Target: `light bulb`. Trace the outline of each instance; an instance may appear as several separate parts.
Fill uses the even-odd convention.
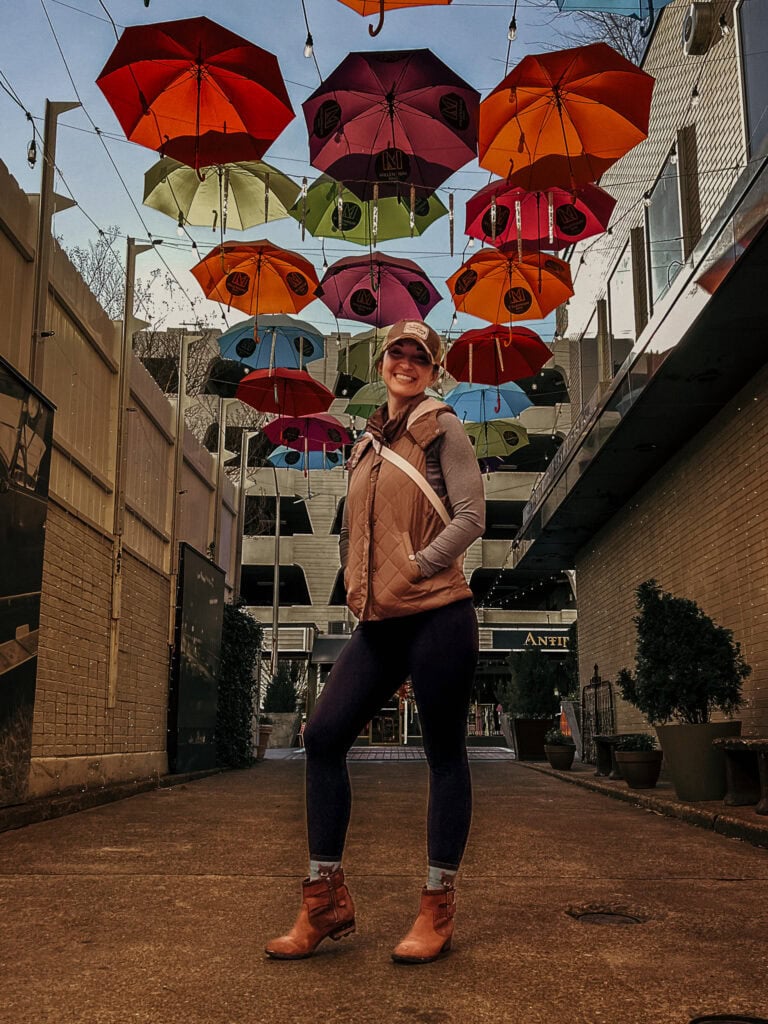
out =
[[[313,54],[313,38],[310,32],[308,31],[303,53],[305,58],[311,58]]]
[[[724,13],[720,15],[718,24],[723,37],[731,33],[731,27],[727,21]]]
[[[515,41],[517,34],[517,27],[516,18],[513,16],[509,24],[508,31],[508,40],[511,42]]]
[[[643,196],[643,204],[646,208],[650,207],[652,201],[651,192],[645,192]]]
[[[701,97],[697,85],[694,85],[691,94],[691,105],[694,109],[700,105]]]
[[[33,136],[27,148],[27,158],[30,168],[34,168],[37,158],[37,148],[35,140]]]
[[[678,157],[676,147],[673,148],[670,154],[669,160],[671,165],[676,166],[678,162]]]
[[[468,249],[473,249],[474,247],[475,241],[474,243],[474,238],[470,237],[468,244]]]
[[[179,211],[177,227],[177,235],[182,239],[185,235],[185,224],[183,212]]]

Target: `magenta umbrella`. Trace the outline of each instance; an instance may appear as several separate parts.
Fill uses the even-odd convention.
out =
[[[367,256],[353,256],[342,258],[330,266],[323,276],[315,293],[337,318],[356,320],[377,327],[391,324],[402,318],[423,319],[440,299],[440,295],[423,270],[413,261],[375,252]]]
[[[302,417],[281,416],[273,420],[264,427],[264,432],[273,444],[284,445],[297,450],[311,451],[334,450],[352,443],[352,437],[337,418],[325,412]]]
[[[598,186],[589,183],[571,191],[556,187],[545,191],[530,192],[509,185],[503,181],[495,181],[483,188],[467,202],[465,233],[494,246],[520,241],[541,250],[561,250],[576,242],[604,232],[607,228],[616,203],[615,198]]]
[[[374,186],[378,186],[378,196],[408,195],[411,187],[423,197],[430,194],[457,170],[476,157],[479,93],[435,56],[429,49],[350,53],[302,105],[309,132],[310,162],[365,200],[375,199]]]

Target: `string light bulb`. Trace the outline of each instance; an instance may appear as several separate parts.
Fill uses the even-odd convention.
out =
[[[646,191],[643,196],[643,204],[646,209],[651,206],[652,199],[650,191]]]
[[[27,149],[27,160],[30,168],[34,168],[37,160],[37,148],[34,136],[29,143]]]
[[[676,166],[678,162],[678,156],[676,146],[673,146],[669,156],[669,160],[671,165]]]
[[[313,46],[314,44],[312,34],[308,31],[304,47],[303,53],[305,58],[311,58],[313,55]]]
[[[695,83],[691,92],[691,105],[694,109],[699,106],[701,99],[700,93],[699,92],[698,87]]]
[[[513,15],[508,28],[508,39],[510,42],[514,42],[517,36],[517,26],[516,17]]]
[[[718,24],[722,36],[728,35],[731,31],[731,26],[727,23],[726,17],[724,13],[722,13],[719,18]]]

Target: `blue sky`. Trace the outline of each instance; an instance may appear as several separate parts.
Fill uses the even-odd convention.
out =
[[[156,266],[164,272],[163,257],[190,297],[202,294],[188,269],[198,260],[189,244],[181,245],[172,220],[141,205],[144,173],[158,157],[150,150],[125,141],[117,120],[94,82],[115,44],[115,34],[104,6],[119,27],[205,15],[277,55],[296,117],[263,158],[299,182],[305,174],[311,182],[318,172],[308,164],[307,136],[300,103],[320,84],[314,62],[302,56],[306,33],[300,0],[233,0],[218,4],[184,0],[152,0],[148,9],[142,0],[0,0],[3,30],[0,36],[0,70],[41,131],[46,98],[82,101],[84,108],[61,116],[56,159],[64,180],[56,182],[59,193],[73,194],[80,207],[58,214],[54,229],[68,247],[96,237],[96,226],[118,225],[122,234],[145,239],[147,231],[166,240],[159,252],[140,257],[138,276],[145,276]],[[336,0],[305,0],[317,60],[324,76],[351,50],[430,48],[484,96],[503,78],[508,45],[507,30],[514,4],[469,2],[388,12],[382,33],[372,41],[366,28],[370,22]],[[443,283],[460,265],[465,242],[463,213],[466,200],[490,178],[475,162],[453,176],[438,193],[446,204],[450,190],[455,192],[456,221],[455,256],[450,256],[447,216],[431,227],[422,238],[396,240],[378,245],[381,251],[414,259],[423,267],[445,297],[427,318],[440,332],[449,329],[454,308]],[[526,53],[568,46],[571,18],[559,14],[553,2],[519,0],[517,7],[518,36],[511,48],[512,65]],[[4,91],[0,91],[0,157],[26,192],[39,191],[40,162],[30,170],[25,157],[32,131],[23,111]],[[284,219],[243,232],[227,231],[228,241],[263,238],[303,253],[320,271],[323,260],[319,242],[308,234],[303,244],[297,222]],[[335,329],[335,320],[317,300],[300,315],[327,332]],[[327,262],[365,251],[354,244],[326,243]],[[169,323],[187,321],[194,313],[179,289]],[[203,251],[218,240],[208,228],[189,229]],[[207,302],[200,306],[223,328],[219,307]],[[552,320],[530,324],[550,341]],[[461,315],[458,329],[479,326],[481,321]],[[341,328],[364,331],[365,325],[346,322]],[[227,316],[230,324],[242,316],[234,310]],[[104,133],[102,145],[91,122]],[[123,256],[123,238],[115,246]]]

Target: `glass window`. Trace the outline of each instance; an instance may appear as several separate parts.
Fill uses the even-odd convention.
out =
[[[631,248],[628,242],[609,280],[609,327],[612,340],[624,340],[635,341],[635,299]]]
[[[742,68],[745,104],[748,152],[750,159],[764,154],[768,148],[768,61],[765,54],[768,49],[768,20],[764,3],[750,1],[741,4],[738,11],[739,36],[742,59]]]
[[[652,305],[656,303],[666,292],[683,264],[683,248],[679,183],[676,163],[670,158],[666,163],[656,184],[650,194],[650,203],[646,212],[646,231],[649,261],[649,273]]]

